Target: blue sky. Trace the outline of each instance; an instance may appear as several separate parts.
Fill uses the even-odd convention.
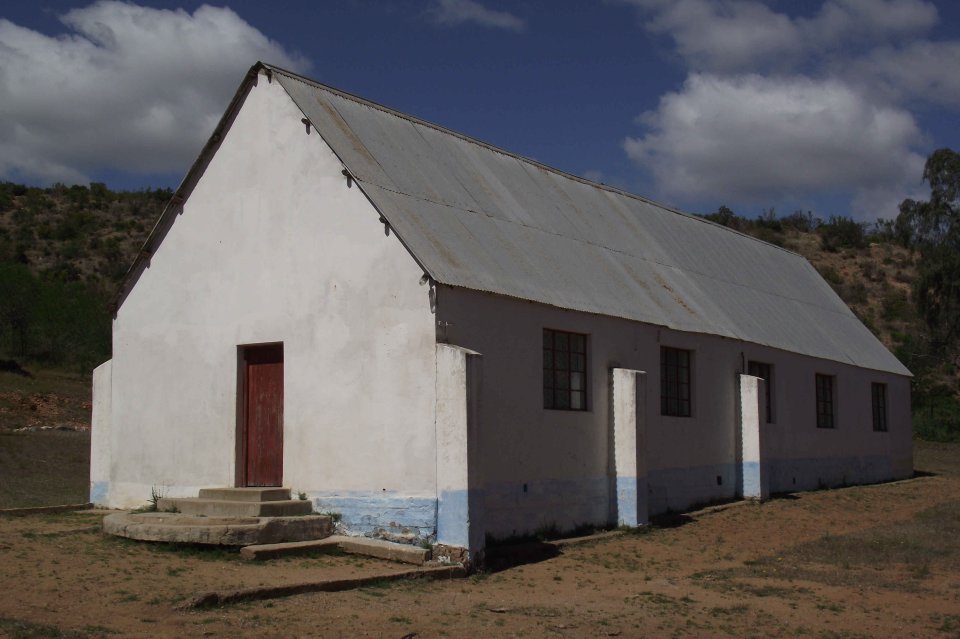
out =
[[[921,0],[828,0],[807,2],[744,0],[609,0],[604,2],[464,0],[370,0],[204,3],[37,0],[0,6],[0,178],[38,184],[104,181],[114,188],[177,186],[250,65],[261,59],[576,174],[612,184],[694,212],[710,212],[723,203],[750,217],[772,206],[783,215],[802,208],[824,217],[840,213],[868,221],[896,215],[896,204],[905,197],[926,197],[920,174],[927,153],[944,145],[960,150],[957,116],[960,111],[960,14],[956,3]]]

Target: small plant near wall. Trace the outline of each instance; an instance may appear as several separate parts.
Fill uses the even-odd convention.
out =
[[[165,492],[163,489],[152,485],[150,497],[148,499],[148,503],[141,507],[134,510],[134,512],[159,512],[159,501],[165,497]]]
[[[159,511],[159,501],[164,497],[165,493],[162,488],[151,486],[151,494],[149,500],[149,505],[147,509],[150,512],[155,512]]]
[[[308,498],[307,492],[303,491],[296,491],[297,498],[302,501],[306,501]]]

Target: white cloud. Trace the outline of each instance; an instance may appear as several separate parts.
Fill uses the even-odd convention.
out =
[[[882,194],[900,190],[922,173],[924,158],[912,150],[924,139],[911,114],[896,107],[877,105],[847,85],[835,80],[812,80],[804,77],[770,78],[754,75],[728,77],[706,74],[692,74],[679,91],[662,95],[658,109],[641,115],[640,121],[649,129],[643,137],[627,138],[623,144],[628,156],[653,174],[664,197],[690,200],[708,198],[718,201],[752,201],[765,204],[786,198],[802,198],[822,191],[849,193],[860,206],[877,205]],[[893,216],[896,211],[855,210],[855,214],[868,217]]]
[[[939,42],[919,41],[900,47],[879,47],[857,60],[833,65],[832,71],[865,89],[876,93],[880,99],[900,101],[907,100],[920,100],[952,107],[960,107],[960,42],[954,41]]]
[[[668,34],[673,40],[678,52],[691,67],[698,69],[732,71],[779,59],[786,55],[793,56],[802,44],[798,30],[788,16],[776,13],[760,2],[731,1],[713,2],[706,0],[679,0],[675,2],[656,0],[631,0],[634,4],[645,10],[641,14],[647,29],[653,32]]]
[[[784,4],[751,0],[612,0],[636,5],[642,26],[650,32],[667,36],[690,74],[682,88],[662,96],[658,108],[640,117],[646,132],[623,142],[627,154],[654,177],[662,196],[685,202],[710,200],[771,205],[783,201],[801,203],[847,195],[854,215],[869,220],[879,215],[896,216],[896,203],[916,191],[924,160],[917,151],[928,143],[909,109],[921,102],[952,107],[960,106],[960,41],[931,42],[926,36],[940,20],[936,6],[928,0],[824,0],[800,15],[783,10]]]
[[[449,26],[456,26],[467,23],[473,23],[483,26],[519,32],[525,30],[525,21],[508,12],[492,10],[473,0],[437,0],[432,12],[434,20],[440,25]]]
[[[844,39],[859,38],[871,41],[900,37],[925,32],[938,22],[938,11],[934,4],[926,0],[829,0],[824,3],[816,16],[811,19],[800,19],[796,22],[806,38],[810,39],[810,46],[824,46],[838,47]]]
[[[649,31],[669,35],[673,40],[677,51],[692,69],[724,72],[753,71],[762,68],[788,68],[807,59],[859,43],[870,43],[923,32],[935,25],[938,19],[936,6],[924,0],[827,0],[811,18],[795,17],[773,10],[767,4],[754,0],[623,0],[640,8],[641,21]]]
[[[248,67],[259,59],[297,70],[307,70],[308,62],[282,48],[227,8],[203,6],[193,12],[153,9],[128,3],[103,0],[87,7],[73,10],[60,17],[70,32],[54,38],[0,19],[0,176],[26,180],[84,182],[91,171],[108,168],[144,173],[185,171],[211,132]]]

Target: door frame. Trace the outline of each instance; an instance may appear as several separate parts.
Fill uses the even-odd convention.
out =
[[[247,487],[247,439],[246,435],[247,413],[247,398],[246,353],[250,350],[268,347],[279,347],[281,354],[281,362],[284,362],[284,343],[281,341],[256,343],[236,345],[236,374],[237,378],[235,442],[235,487]]]

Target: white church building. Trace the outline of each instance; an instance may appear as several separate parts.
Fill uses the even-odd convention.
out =
[[[912,473],[909,371],[871,334],[805,259],[789,251],[608,186],[597,184],[260,62],[250,70],[220,123],[152,232],[118,294],[113,325],[113,358],[95,370],[91,501],[110,507],[138,507],[159,487],[169,496],[194,496],[203,487],[283,485],[305,493],[318,512],[337,512],[352,533],[404,535],[479,552],[486,536],[503,537],[552,526],[643,524],[649,516],[723,500],[907,477]]]

